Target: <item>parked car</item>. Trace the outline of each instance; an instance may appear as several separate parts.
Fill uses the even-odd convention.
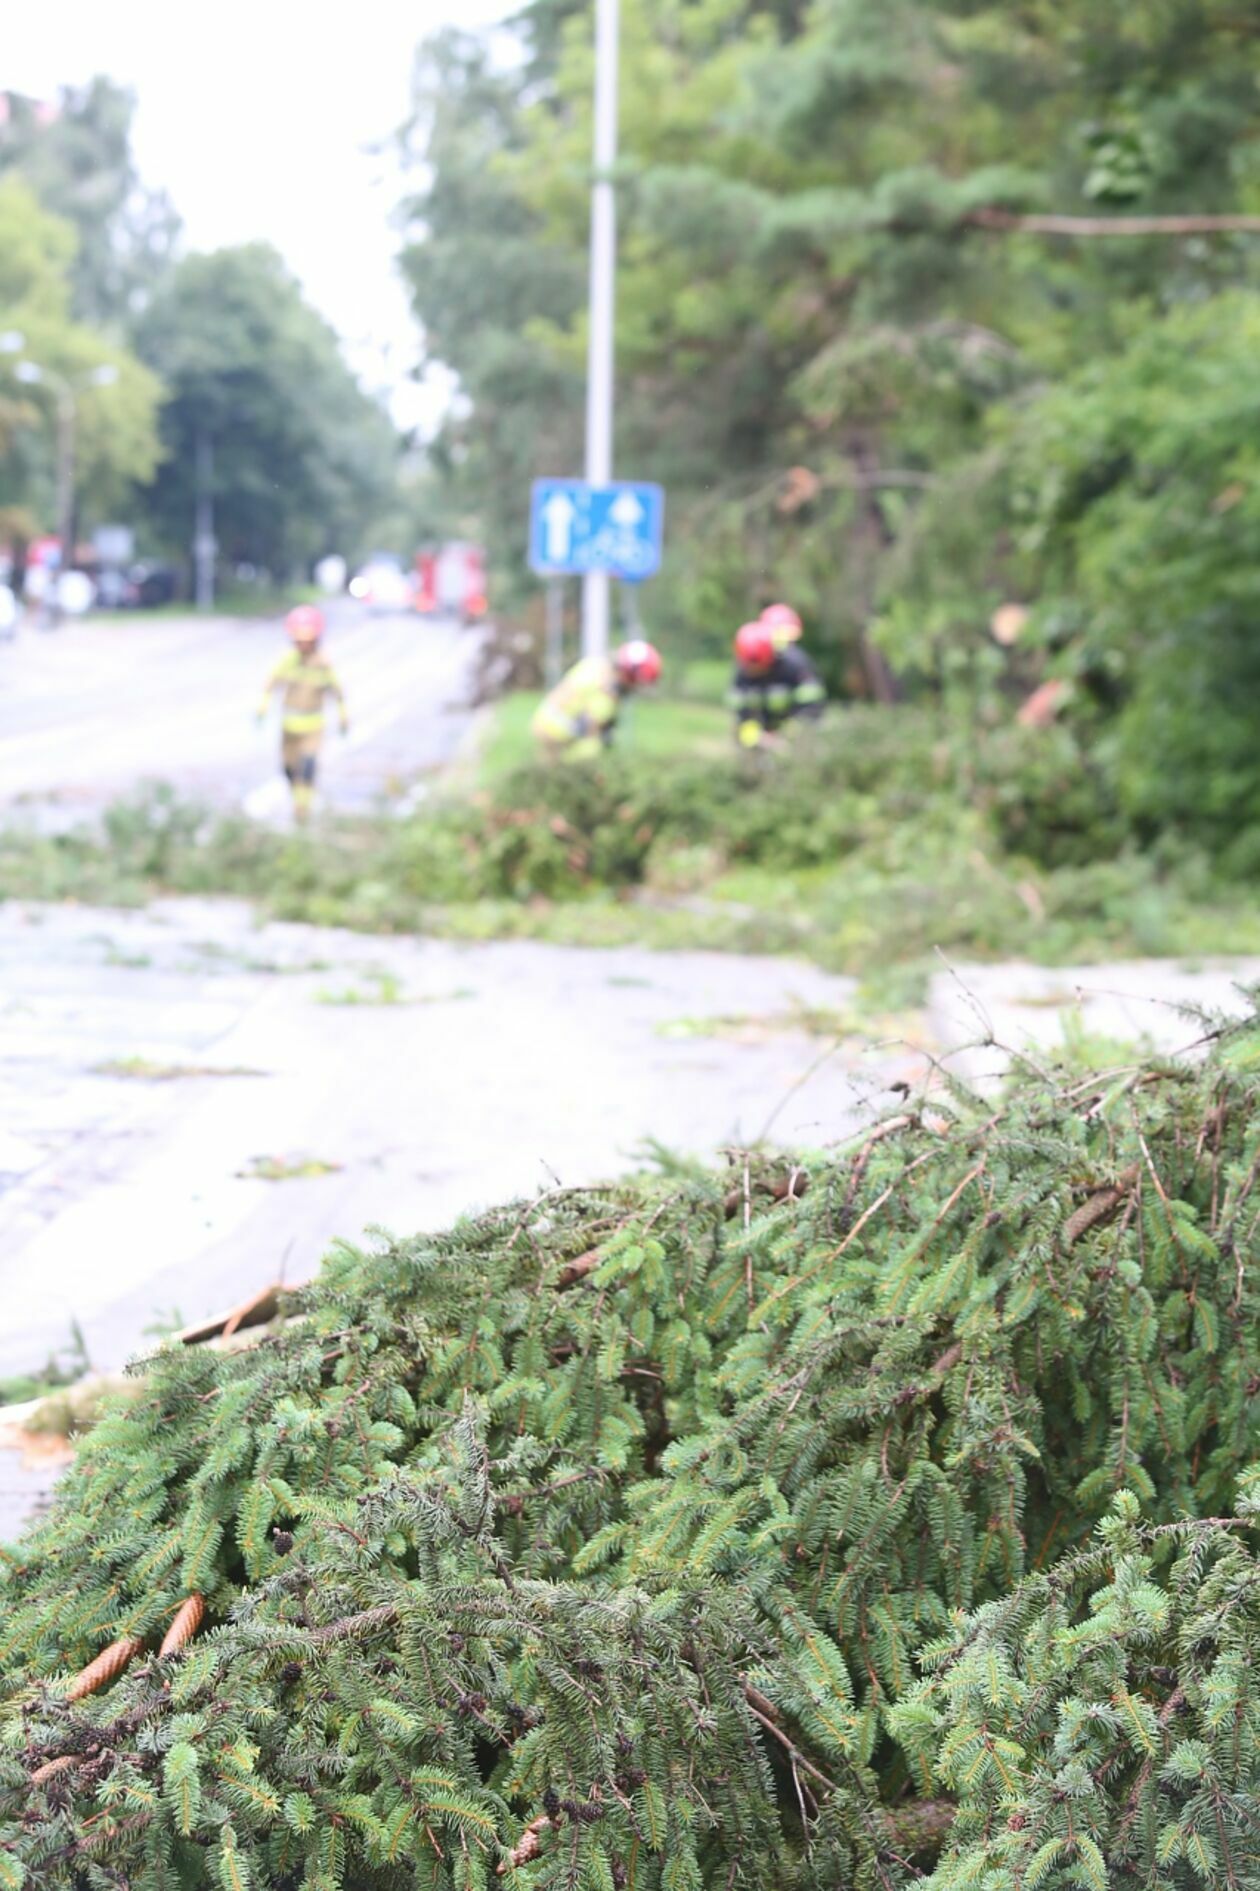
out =
[[[122,603],[128,608],[154,608],[174,602],[179,594],[179,575],[173,567],[161,564],[141,562],[133,565],[127,571]]]

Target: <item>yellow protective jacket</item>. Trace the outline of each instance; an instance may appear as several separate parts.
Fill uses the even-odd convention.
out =
[[[278,689],[283,690],[282,727],[285,734],[318,734],[324,727],[324,699],[330,696],[338,702],[344,722],[345,709],[343,692],[331,665],[319,650],[307,652],[294,648],[285,653],[276,664],[265,686],[259,714],[265,714],[273,694]]]
[[[619,709],[619,694],[613,664],[606,658],[586,658],[575,664],[541,702],[530,724],[535,739],[541,744],[572,759],[589,759],[597,755],[610,739]]]

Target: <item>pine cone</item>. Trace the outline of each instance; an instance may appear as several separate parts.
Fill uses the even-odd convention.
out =
[[[171,1624],[160,1646],[158,1658],[165,1658],[178,1652],[192,1639],[201,1625],[205,1612],[205,1604],[202,1595],[194,1592],[182,1605]]]
[[[67,1691],[66,1700],[72,1702],[82,1699],[107,1685],[120,1675],[144,1646],[140,1637],[128,1636],[115,1641],[106,1648],[73,1679]]]
[[[29,1783],[32,1788],[46,1784],[50,1780],[74,1767],[77,1763],[75,1756],[64,1755],[44,1763],[29,1776]]]

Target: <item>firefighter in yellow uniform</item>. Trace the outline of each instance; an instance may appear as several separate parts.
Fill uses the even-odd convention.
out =
[[[586,658],[576,663],[539,704],[530,727],[541,752],[549,758],[583,762],[596,759],[611,742],[622,697],[639,687],[657,681],[661,671],[661,656],[652,644],[638,639],[622,644],[609,658]]]
[[[341,686],[320,647],[325,626],[322,612],[314,606],[298,606],[287,614],[284,627],[294,646],[277,663],[266,683],[258,714],[260,722],[266,718],[274,692],[282,691],[282,767],[291,787],[295,819],[302,823],[308,818],[313,800],[318,759],[323,737],[325,698],[332,697],[337,702],[342,735],[349,727]]]

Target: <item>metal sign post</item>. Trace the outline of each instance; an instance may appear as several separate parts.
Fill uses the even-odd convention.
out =
[[[606,487],[612,480],[614,369],[614,313],[616,234],[613,170],[617,154],[619,0],[595,0],[594,174],[591,213],[588,363],[586,426],[586,483]],[[603,657],[609,648],[610,580],[607,570],[589,570],[583,578],[582,621],[582,655]]]
[[[549,690],[560,681],[564,669],[563,636],[564,590],[563,579],[552,577],[546,585],[546,629],[544,655],[544,682]]]
[[[214,483],[213,447],[210,437],[204,432],[199,432],[196,444],[196,495],[195,532],[193,545],[195,576],[195,600],[198,611],[210,611],[214,608],[215,566],[217,547],[214,531]]]

